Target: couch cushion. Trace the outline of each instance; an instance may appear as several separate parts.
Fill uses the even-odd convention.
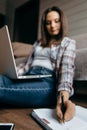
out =
[[[82,48],[84,49],[78,49],[76,50],[76,54],[75,67],[75,80],[87,80],[87,48]]]
[[[15,58],[21,57],[25,57],[29,55],[31,53],[32,49],[33,46],[30,44],[23,43],[19,42],[13,42],[12,45]]]
[[[87,57],[86,59],[87,55],[87,33],[83,33],[85,34],[81,34],[74,36],[70,37],[73,38],[75,41],[76,39],[76,53],[75,68],[75,80],[87,80]]]
[[[76,48],[78,49],[87,48],[87,33],[83,33],[85,34],[81,34],[76,36],[70,37],[73,38],[75,41],[76,39]]]

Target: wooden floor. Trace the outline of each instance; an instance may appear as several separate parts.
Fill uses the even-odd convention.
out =
[[[10,123],[11,122],[15,124],[14,129],[15,130],[43,130],[43,129],[31,116],[32,109],[26,108],[1,108],[0,111],[0,123],[3,123],[1,122],[6,123]],[[74,101],[77,105],[81,105],[82,106],[87,107],[87,100],[81,100],[78,98],[76,99],[79,99]]]
[[[43,130],[38,123],[35,122],[37,121],[33,121],[35,120],[31,117],[30,113],[31,115],[32,109],[27,109],[13,108],[15,109],[11,108],[13,109],[6,108],[8,109],[4,109],[0,110],[0,123],[3,123],[1,122],[6,123],[14,123],[15,124],[14,129],[15,130]]]

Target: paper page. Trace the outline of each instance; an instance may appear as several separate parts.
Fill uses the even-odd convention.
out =
[[[34,110],[37,114],[43,121],[44,122],[50,127],[54,130],[87,130],[87,109],[85,109],[85,112],[83,107],[80,107],[76,106],[76,116],[71,120],[62,124],[59,123],[57,118],[56,111],[55,109],[36,109]],[[80,113],[82,114],[79,114]]]
[[[76,116],[80,117],[81,118],[85,121],[87,122],[87,108],[82,107],[80,106],[76,106]]]

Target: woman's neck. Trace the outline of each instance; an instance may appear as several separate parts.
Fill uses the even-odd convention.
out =
[[[53,35],[55,36],[50,36],[48,42],[49,43],[55,44],[56,42],[57,45],[61,43],[62,37],[61,39],[60,35]]]
[[[53,37],[51,37],[48,43],[50,45],[48,46],[55,45],[59,45],[61,42],[61,40],[59,40]]]

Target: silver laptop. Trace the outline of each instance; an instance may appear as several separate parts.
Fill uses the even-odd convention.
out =
[[[16,64],[13,51],[10,37],[8,27],[6,24],[5,26],[0,29],[0,74],[6,75],[7,76],[13,79],[20,79],[24,78],[22,79],[31,78],[39,78],[46,77],[50,77],[53,75],[28,75],[18,76]]]

